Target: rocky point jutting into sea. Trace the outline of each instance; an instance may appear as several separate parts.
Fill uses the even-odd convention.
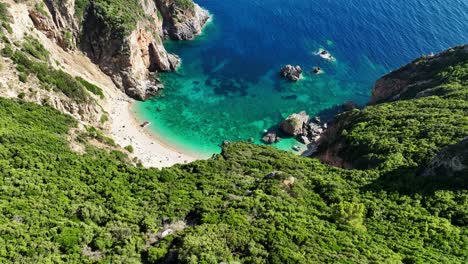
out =
[[[75,13],[75,1],[60,1],[46,0],[47,14],[31,8],[29,14],[35,26],[65,50],[77,48],[85,53],[96,64],[100,66],[101,70],[110,76],[115,84],[128,95],[137,99],[146,99],[162,88],[162,84],[156,81],[151,75],[156,72],[173,71],[181,62],[177,55],[168,53],[164,47],[163,40],[169,38],[178,40],[191,39],[200,32],[209,18],[208,12],[194,3],[182,7],[178,6],[176,1],[168,0],[142,1],[131,10],[123,10],[133,12],[127,20],[113,22],[109,20],[111,15],[106,13],[106,6],[92,0],[81,15]]]

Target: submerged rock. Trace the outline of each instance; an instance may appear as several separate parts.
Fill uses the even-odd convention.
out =
[[[297,66],[287,65],[282,68],[280,73],[281,75],[282,76],[292,81],[298,81],[301,77],[303,71],[302,70],[300,66]]]

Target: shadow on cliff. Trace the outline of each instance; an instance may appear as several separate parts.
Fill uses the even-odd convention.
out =
[[[361,189],[364,193],[365,191],[376,192],[385,191],[390,193],[395,192],[408,195],[416,194],[427,195],[431,195],[440,190],[448,190],[455,191],[468,189],[468,176],[462,173],[454,175],[449,175],[442,173],[435,175],[425,176],[422,169],[413,167],[406,167],[404,168],[400,168],[384,173],[372,182],[362,187]]]

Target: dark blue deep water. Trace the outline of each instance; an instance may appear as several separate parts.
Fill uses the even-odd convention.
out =
[[[378,77],[402,65],[423,54],[440,51],[455,45],[468,43],[468,0],[247,0],[197,0],[199,4],[210,12],[214,17],[201,36],[192,41],[166,42],[167,50],[182,56],[182,65],[176,73],[168,73],[161,76],[166,87],[161,96],[135,106],[139,118],[151,121],[150,129],[175,146],[207,156],[219,150],[218,144],[223,140],[246,140],[252,137],[259,143],[262,131],[292,113],[304,110],[313,115],[350,100],[363,105],[367,102],[373,84]],[[304,78],[295,84],[278,78],[279,67],[286,64],[300,65],[305,71]],[[326,61],[313,54],[320,48],[328,50],[337,59],[333,62]],[[296,143],[293,139],[283,141],[276,146],[288,150]],[[324,74],[316,76],[310,72],[316,65],[324,69]]]

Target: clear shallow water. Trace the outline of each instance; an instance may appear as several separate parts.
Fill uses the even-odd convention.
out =
[[[174,146],[207,156],[219,151],[218,145],[224,140],[247,140],[251,137],[259,144],[263,130],[276,124],[289,114],[303,110],[313,115],[350,100],[362,105],[367,102],[374,81],[380,76],[422,54],[440,51],[452,46],[468,42],[468,1],[462,0],[387,0],[232,0],[228,1],[210,0],[197,0],[199,4],[210,11],[214,19],[196,40],[165,43],[168,50],[181,56],[183,65],[174,73],[165,73],[160,76],[166,88],[159,97],[135,105],[139,119],[151,121],[150,129]],[[305,72],[303,79],[296,84],[279,79],[278,70],[285,64],[301,65]],[[325,48],[335,56],[337,62],[327,62],[313,54],[320,48]],[[289,150],[297,143],[292,139],[276,144],[279,148]],[[318,76],[310,73],[314,66],[320,66],[326,73]]]

